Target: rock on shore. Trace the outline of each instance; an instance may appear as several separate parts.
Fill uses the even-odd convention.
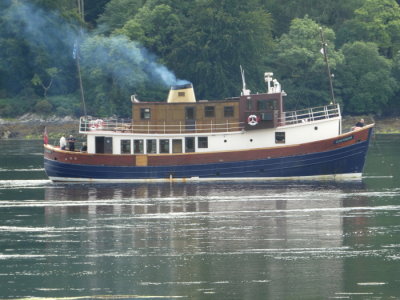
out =
[[[56,138],[63,134],[70,134],[77,135],[78,133],[79,120],[70,116],[62,117],[53,116],[45,117],[34,114],[26,114],[16,119],[0,119],[0,139],[7,139],[11,138],[24,139],[41,139],[46,126],[49,138]]]

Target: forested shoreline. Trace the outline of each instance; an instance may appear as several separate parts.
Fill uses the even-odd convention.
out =
[[[77,117],[83,114],[79,75],[80,70],[87,113],[96,116],[130,117],[130,95],[135,94],[140,100],[151,101],[165,100],[170,85],[189,81],[193,83],[197,99],[222,99],[238,95],[242,87],[240,65],[244,68],[248,87],[254,92],[264,91],[263,72],[272,71],[287,93],[286,106],[288,110],[328,104],[331,100],[325,62],[321,50],[321,32],[326,41],[336,100],[341,104],[344,115],[372,115],[380,117],[397,117],[400,111],[400,5],[394,0],[134,0],[0,0],[0,118],[14,118],[27,113]]]

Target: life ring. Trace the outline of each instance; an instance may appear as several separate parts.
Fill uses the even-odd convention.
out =
[[[254,126],[258,124],[259,120],[258,116],[257,116],[253,114],[254,115],[249,115],[247,119],[247,123],[252,126]]]
[[[97,130],[102,129],[104,125],[104,121],[101,119],[97,119],[95,120],[91,120],[89,123],[90,130]]]
[[[97,124],[97,129],[102,129],[104,125],[104,121],[102,119],[98,119],[96,120]]]

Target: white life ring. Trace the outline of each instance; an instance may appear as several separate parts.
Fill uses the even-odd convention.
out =
[[[98,130],[103,128],[104,122],[102,119],[98,119],[94,120],[91,120],[89,123],[90,130]]]
[[[248,124],[252,126],[254,126],[258,124],[259,119],[256,115],[252,114],[254,115],[249,115],[247,119]]]

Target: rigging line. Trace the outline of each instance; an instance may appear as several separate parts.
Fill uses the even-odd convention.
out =
[[[332,100],[333,104],[336,104],[333,87],[331,71],[330,70],[327,53],[327,44],[325,41],[323,33],[322,27],[320,27],[320,31],[322,46],[322,51],[324,56],[324,60],[326,65],[328,78],[329,79],[330,89]]]
[[[79,50],[77,55],[76,61],[77,67],[79,80],[80,88],[81,100],[83,105],[83,109],[84,115],[85,116],[87,115],[86,108],[85,99],[84,95],[82,79],[81,72],[80,64],[79,59]]]

